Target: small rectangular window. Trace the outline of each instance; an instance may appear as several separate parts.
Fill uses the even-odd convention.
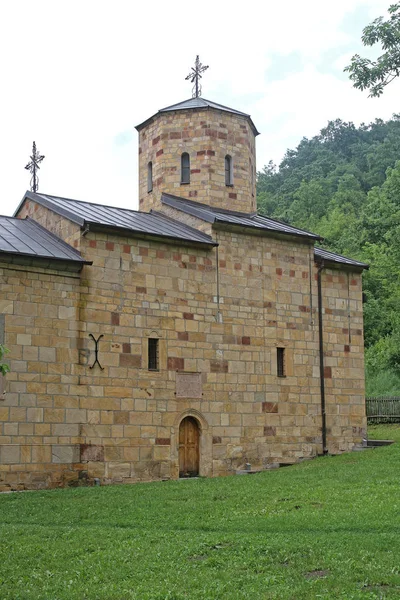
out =
[[[147,190],[149,194],[153,189],[153,177],[152,162],[149,162],[148,164],[147,183]]]
[[[277,348],[277,376],[280,377],[285,377],[286,375],[285,353],[285,348]]]
[[[148,370],[159,370],[159,351],[158,344],[159,340],[156,338],[148,338]]]

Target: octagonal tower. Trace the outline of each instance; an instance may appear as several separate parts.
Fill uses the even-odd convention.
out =
[[[139,131],[139,209],[146,212],[161,207],[161,194],[164,192],[219,208],[239,211],[248,213],[256,211],[256,164],[255,137],[259,134],[249,115],[204,99],[197,97],[163,109],[135,128]]]

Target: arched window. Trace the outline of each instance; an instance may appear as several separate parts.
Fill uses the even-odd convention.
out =
[[[189,184],[190,182],[190,159],[189,154],[186,152],[181,155],[181,183],[184,184]]]
[[[148,192],[151,192],[153,189],[153,177],[152,168],[152,164],[151,160],[148,164],[147,179],[147,186]]]
[[[233,173],[232,162],[232,158],[230,155],[226,155],[225,158],[225,185],[228,186],[233,186]]]

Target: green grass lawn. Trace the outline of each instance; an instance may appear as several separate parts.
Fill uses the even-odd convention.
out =
[[[295,466],[256,475],[107,487],[6,494],[0,495],[0,599],[92,600],[276,599],[283,600],[400,598],[400,441],[393,446],[333,457],[324,457]],[[377,426],[371,436],[400,439],[400,427],[384,428]]]

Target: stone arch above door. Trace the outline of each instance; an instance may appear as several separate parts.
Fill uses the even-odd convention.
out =
[[[199,476],[212,476],[212,432],[204,415],[199,411],[195,409],[186,409],[178,414],[171,429],[171,472],[173,478],[179,478],[179,430],[181,422],[187,417],[192,417],[197,421],[199,428]]]

